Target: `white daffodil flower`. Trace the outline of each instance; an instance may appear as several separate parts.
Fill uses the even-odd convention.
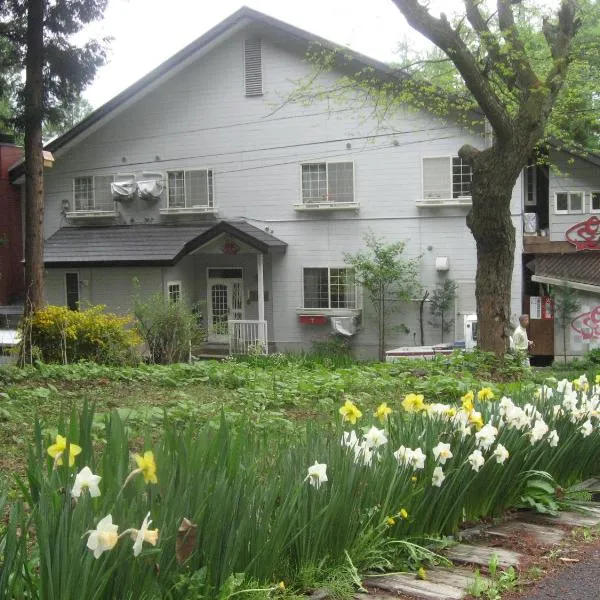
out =
[[[361,444],[354,447],[355,458],[354,460],[355,464],[361,464],[365,466],[370,466],[372,462],[374,454],[373,450],[368,445],[366,441]]]
[[[590,420],[589,419],[581,426],[580,431],[583,437],[586,437],[590,435],[593,431],[593,426]]]
[[[432,477],[432,485],[436,487],[441,487],[442,484],[445,478],[442,468],[439,466],[434,469]]]
[[[489,423],[481,428],[481,430],[475,433],[476,442],[477,446],[484,450],[488,450],[495,441],[498,434],[498,429]]]
[[[480,468],[485,464],[485,460],[480,450],[476,449],[469,456],[467,460],[471,465],[473,471],[478,472]]]
[[[319,489],[320,485],[328,480],[326,472],[327,464],[321,464],[316,461],[315,460],[315,464],[308,468],[308,474],[304,481],[308,480],[311,485],[318,489]]]
[[[424,469],[426,457],[425,453],[421,449],[421,448],[417,448],[412,451],[412,455],[410,459],[410,463],[412,467],[416,470],[420,470]]]
[[[450,449],[450,444],[448,443],[439,442],[433,449],[434,458],[442,465],[444,465],[448,459],[452,458],[453,455]]]
[[[409,448],[402,445],[398,450],[393,453],[393,455],[396,459],[399,465],[407,465],[411,463],[412,458],[413,454],[413,449]]]
[[[342,446],[350,449],[354,449],[359,443],[358,437],[353,429],[352,431],[348,432],[344,432],[341,442]]]
[[[545,434],[549,431],[548,425],[541,419],[537,419],[534,424],[531,431],[531,438],[530,440],[532,446],[538,441],[542,439]]]
[[[112,523],[112,515],[110,514],[99,521],[96,530],[89,531],[89,536],[87,542],[87,547],[93,551],[94,558],[99,558],[102,553],[112,549],[116,544],[118,540],[118,526]]]
[[[572,385],[570,381],[566,379],[563,379],[557,383],[557,392],[562,393],[568,393],[572,392]]]
[[[387,438],[385,435],[385,431],[374,426],[372,426],[369,430],[364,436],[364,441],[367,447],[371,449],[373,448],[377,448],[387,443]]]
[[[71,491],[72,498],[78,498],[82,495],[83,490],[87,488],[91,497],[97,497],[101,495],[98,485],[101,479],[101,477],[92,473],[91,469],[87,466],[84,466],[76,476]]]
[[[559,441],[559,437],[557,432],[556,430],[552,430],[549,434],[547,440],[549,444],[552,448],[557,446]]]
[[[498,444],[494,451],[493,455],[496,460],[497,464],[502,464],[508,459],[509,455],[508,451],[502,444]]]
[[[143,542],[149,543],[153,546],[156,546],[158,540],[159,530],[157,529],[153,530],[149,530],[149,527],[152,522],[150,519],[150,512],[148,512],[139,530],[131,529],[131,537],[134,541],[133,548],[133,553],[136,558],[141,553]]]

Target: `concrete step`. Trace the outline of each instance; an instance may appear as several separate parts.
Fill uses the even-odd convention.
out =
[[[498,547],[493,547],[481,545],[462,544],[462,543],[451,547],[446,550],[445,555],[448,559],[456,563],[463,564],[471,564],[487,568],[493,555],[497,556],[498,565],[501,569],[505,569],[509,567],[516,567],[523,557],[520,553]]]

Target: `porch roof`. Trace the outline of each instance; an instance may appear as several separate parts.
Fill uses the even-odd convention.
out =
[[[593,286],[600,286],[600,252],[595,252],[556,254],[552,254],[536,255],[535,259],[530,265],[534,273],[534,280],[547,279],[566,281],[572,284],[585,284]]]
[[[227,234],[245,243],[263,254],[282,253],[287,249],[287,244],[263,230],[244,221],[220,221],[216,223],[201,224],[194,226],[133,225],[129,226],[82,227],[66,227],[59,230],[45,241],[44,262],[46,267],[107,266],[172,266],[189,253],[222,234]]]

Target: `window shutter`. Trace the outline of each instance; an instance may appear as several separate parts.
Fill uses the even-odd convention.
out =
[[[245,75],[245,96],[260,96],[263,94],[262,81],[262,64],[261,41],[259,38],[245,40],[245,53],[244,57]]]

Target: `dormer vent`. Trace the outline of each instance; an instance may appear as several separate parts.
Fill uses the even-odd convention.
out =
[[[245,95],[248,97],[259,96],[263,95],[262,78],[262,61],[261,38],[245,39],[244,59],[245,75]]]

